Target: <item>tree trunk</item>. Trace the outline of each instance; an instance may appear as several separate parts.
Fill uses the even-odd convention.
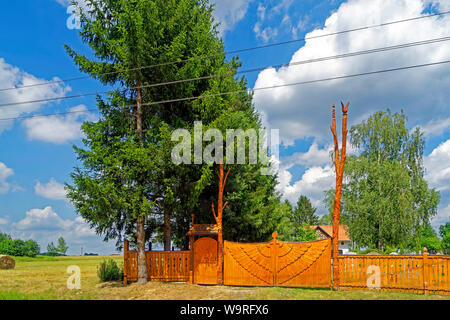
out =
[[[137,232],[136,234],[137,238],[138,272],[138,284],[143,284],[147,283],[148,279],[145,251],[145,219],[143,216],[139,216],[137,220]],[[142,108],[141,85],[140,81],[137,81],[137,87],[138,85],[137,94],[137,100],[136,123],[136,131],[138,135],[141,146],[144,142],[143,130],[142,125],[142,119],[143,115]]]
[[[168,207],[165,206],[164,209],[164,220],[163,235],[164,241],[164,251],[171,251],[171,230],[170,217],[171,215]]]
[[[339,242],[339,226],[340,214],[341,198],[343,178],[346,156],[347,130],[347,113],[349,104],[346,106],[341,102],[343,115],[342,130],[342,153],[340,158],[339,155],[339,145],[336,127],[335,110],[335,106],[332,107],[332,124],[331,129],[334,139],[335,154],[336,184],[336,189],[334,203],[334,207],[332,219],[333,227],[332,249],[333,271],[333,290],[338,290],[340,281],[339,268],[339,248],[338,250]]]
[[[147,278],[147,269],[145,251],[145,218],[143,217],[139,217],[137,221],[137,236],[138,270],[138,284],[146,284],[148,279]]]

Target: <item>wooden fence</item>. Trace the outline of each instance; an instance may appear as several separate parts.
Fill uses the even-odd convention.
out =
[[[429,255],[425,250],[424,255],[384,256],[356,256],[345,255],[339,257],[340,269],[340,288],[347,289],[366,289],[370,288],[391,291],[396,291],[418,293],[427,293],[431,292],[439,294],[450,294],[450,256]],[[379,282],[377,282],[377,274],[379,274]]]
[[[331,246],[330,239],[319,241],[303,243],[285,243],[277,240],[275,236],[272,242],[244,244],[225,241],[224,248],[224,285],[260,286],[277,286],[300,287],[304,286],[319,287],[331,287]],[[425,251],[423,255],[401,255],[375,256],[343,255],[339,256],[340,284],[341,289],[357,289],[362,290],[373,289],[417,293],[423,293],[450,294],[450,256],[430,255]],[[146,258],[149,281],[169,281],[192,282],[193,263],[191,251],[146,251]],[[137,251],[128,251],[128,241],[124,244],[124,283],[138,281],[137,256]]]
[[[298,287],[331,287],[331,243],[330,239],[312,242],[296,243],[289,243],[278,241],[275,235],[272,241],[267,243],[236,243],[225,241],[224,274],[224,285],[230,285],[253,286],[275,286]]]
[[[173,281],[188,282],[190,274],[191,252],[189,251],[146,251],[146,259],[148,274],[148,280],[153,281]],[[128,250],[128,244],[125,242],[124,259],[124,283],[131,281],[138,281],[137,252]]]

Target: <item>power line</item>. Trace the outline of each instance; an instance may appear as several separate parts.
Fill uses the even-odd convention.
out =
[[[234,76],[234,75],[261,71],[270,67],[277,68],[301,65],[332,60],[345,58],[376,53],[380,52],[384,52],[417,46],[425,45],[442,42],[450,40],[450,36],[440,38],[432,39],[391,46],[349,53],[331,56],[312,59],[289,63],[290,64],[283,64],[267,66],[221,74],[209,75],[200,77],[163,82],[124,89],[127,90],[131,90],[147,88],[153,88],[163,86],[210,79],[230,76]],[[35,103],[40,103],[77,98],[112,93],[116,90],[109,90],[105,91],[89,93],[51,98],[26,101],[11,103],[0,104],[0,108],[11,106]]]
[[[313,36],[297,39],[258,46],[240,49],[224,52],[223,54],[227,55],[251,51],[300,42],[338,35],[359,31],[392,25],[407,22],[413,21],[450,14],[450,10],[445,12],[429,14],[411,18],[388,22],[375,25],[367,26],[320,35]],[[147,69],[164,66],[182,63],[215,57],[222,55],[222,53],[217,53],[215,54],[207,55],[174,61],[156,64],[140,67],[117,71],[102,73],[97,75],[101,76]],[[91,76],[82,76],[78,77],[75,77],[62,80],[51,81],[28,85],[0,89],[0,92],[34,87],[55,84],[74,81],[91,78]]]
[[[143,103],[142,106],[146,106],[162,104],[200,99],[214,97],[250,92],[253,92],[263,90],[275,89],[285,87],[310,84],[343,79],[372,75],[419,68],[440,65],[450,63],[449,59],[444,61],[437,62],[415,65],[374,71],[349,75],[340,76],[321,79],[305,81],[273,86],[239,90],[220,93],[191,97],[181,98],[147,103]],[[26,116],[20,117],[0,118],[1,121],[21,119],[52,116],[59,115],[97,111],[97,109],[88,109],[88,110],[64,112],[41,115]],[[120,106],[124,108],[137,106],[135,105],[128,105],[126,106]]]
[[[167,100],[160,101],[148,103],[144,103],[143,105],[154,105],[185,101],[200,99],[204,98],[220,96],[239,93],[272,89],[301,85],[310,84],[343,79],[378,74],[392,72],[396,71],[412,69],[416,68],[425,67],[450,63],[450,59],[445,61],[409,66],[382,70],[341,76],[322,79],[306,81],[287,84],[274,86],[264,87],[257,88],[233,91],[222,93],[212,94],[194,97],[183,98]]]

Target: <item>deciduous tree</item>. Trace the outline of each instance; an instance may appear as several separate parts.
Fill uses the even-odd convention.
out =
[[[386,113],[381,111],[374,114],[360,124],[352,127],[350,132],[352,145],[357,151],[357,155],[350,156],[347,160],[342,197],[342,210],[345,220],[349,226],[350,237],[359,246],[366,246],[370,247],[374,245],[381,250],[387,246],[392,247],[404,247],[411,243],[418,245],[422,229],[437,212],[437,207],[439,200],[439,192],[429,188],[424,178],[423,156],[424,144],[423,134],[418,127],[410,132],[406,126],[407,118],[403,112],[392,114],[388,109]]]

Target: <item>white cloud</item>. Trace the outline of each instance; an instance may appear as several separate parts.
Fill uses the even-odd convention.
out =
[[[6,181],[9,177],[13,175],[14,173],[13,169],[7,167],[4,163],[0,162],[0,194],[7,193],[10,189],[10,184]]]
[[[250,3],[254,0],[212,0],[215,4],[215,8],[213,14],[217,22],[220,22],[219,31],[220,35],[224,35],[228,31],[232,30],[237,23],[243,19],[248,10]]]
[[[277,28],[267,27],[263,29],[261,29],[261,23],[257,22],[259,23],[256,23],[253,30],[255,33],[257,38],[263,40],[263,42],[268,42],[273,39],[278,35],[278,30]]]
[[[441,119],[442,118],[432,120],[425,124],[421,126],[420,126],[425,136],[436,136],[440,135],[444,133],[448,130],[450,129],[450,116],[449,118],[445,118]]]
[[[27,136],[29,140],[38,140],[58,144],[63,144],[69,141],[76,140],[82,137],[82,133],[80,127],[82,123],[81,119],[94,121],[95,117],[91,114],[86,112],[87,108],[83,105],[82,105],[69,109],[70,112],[75,112],[64,115],[57,115],[51,116],[30,118],[23,121],[23,125],[27,131]]]
[[[4,91],[2,93],[2,104],[23,102],[24,101],[30,101],[54,98],[63,96],[72,89],[69,87],[65,87],[57,83],[53,83],[45,86],[28,87],[20,89]],[[26,86],[45,82],[48,80],[40,79],[19,69],[11,65],[7,64],[3,58],[0,58],[0,89],[7,88]],[[39,103],[23,104],[4,107],[0,108],[0,118],[12,118],[39,110],[41,106],[45,104],[45,102]],[[11,128],[12,124],[12,120],[10,121],[0,121],[0,133],[5,130]],[[52,81],[61,80],[57,78],[53,78]]]
[[[95,252],[101,254],[110,254],[115,252],[115,243],[104,243],[96,234],[94,229],[91,229],[84,219],[79,216],[72,220],[62,218],[54,211],[52,207],[48,206],[43,209],[34,208],[26,212],[26,216],[18,222],[11,223],[8,229],[3,231],[10,233],[12,237],[26,240],[32,239],[38,242],[41,247],[41,252],[46,251],[47,244],[51,242],[55,242],[59,237],[63,237],[68,244],[69,248],[68,254],[76,255],[80,255],[80,247],[84,248],[83,252]]]
[[[13,228],[22,231],[31,231],[44,230],[48,231],[57,230],[68,230],[73,226],[74,222],[70,220],[65,220],[59,217],[59,215],[49,206],[43,209],[32,209],[26,212],[26,217],[18,222],[13,223]]]
[[[393,112],[404,108],[412,125],[419,125],[443,117],[450,118],[450,109],[447,104],[450,99],[450,66],[443,65],[438,66],[364,77],[267,90],[256,91],[254,98],[255,107],[263,114],[264,125],[268,128],[279,128],[282,142],[286,145],[292,144],[295,140],[313,137],[320,143],[330,140],[329,126],[331,122],[331,104],[338,104],[341,100],[350,102],[349,119],[349,126],[359,122],[375,111],[389,107]],[[450,46],[446,43],[434,44],[356,57],[288,67],[277,70],[270,68],[260,73],[254,87],[265,87],[385,69],[446,60],[450,59]],[[293,55],[291,62],[302,61],[310,59],[448,36],[450,25],[450,16],[441,16],[329,37],[309,40]],[[328,18],[323,29],[313,30],[307,37],[317,36],[345,30],[419,16],[430,2],[423,0],[401,0],[395,1],[373,0],[349,0]]]
[[[7,218],[0,218],[0,225],[7,225],[9,223],[9,219]]]
[[[440,191],[443,192],[450,190],[450,140],[448,140],[440,144],[437,148],[432,151],[432,153],[424,158],[424,165],[426,169],[426,173],[425,178],[427,180],[431,187],[435,188]]]
[[[315,166],[307,169],[300,180],[292,183],[292,174],[285,168],[281,167],[278,174],[278,179],[279,183],[276,189],[283,194],[283,199],[289,200],[292,205],[295,205],[300,195],[304,195],[310,198],[312,205],[318,208],[318,214],[324,214],[326,209],[323,201],[324,199],[324,192],[334,187],[335,179],[335,175],[334,168],[328,165],[324,166],[325,167]]]
[[[437,216],[432,219],[431,224],[433,228],[438,229],[439,227],[440,226],[445,224],[446,223],[450,222],[450,204],[446,207],[438,210],[438,212]]]
[[[318,145],[315,141],[306,153],[302,153],[298,152],[290,156],[284,157],[282,159],[283,166],[286,168],[290,168],[294,165],[299,164],[297,165],[302,165],[309,168],[316,166],[321,166],[331,162],[331,158],[330,153],[333,148],[332,146],[322,149],[320,149]]]
[[[53,200],[66,200],[66,192],[64,188],[64,185],[59,183],[53,178],[51,178],[49,182],[45,184],[41,184],[40,181],[37,182],[34,188],[36,194],[45,198]]]

